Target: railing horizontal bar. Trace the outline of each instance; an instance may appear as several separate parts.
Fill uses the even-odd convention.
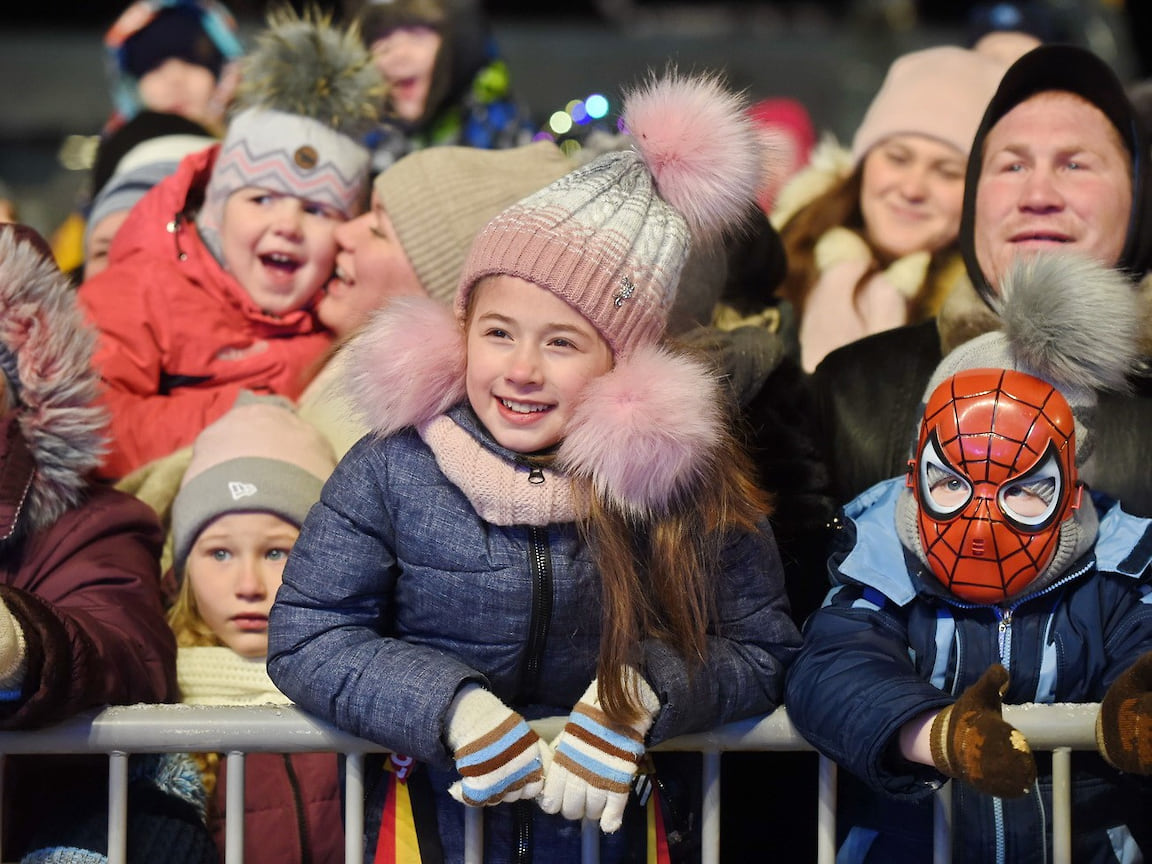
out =
[[[104,753],[221,752],[232,751],[289,753],[330,751],[348,753],[384,752],[387,748],[340,731],[294,706],[225,706],[137,705],[108,707],[44,729],[0,732],[0,754],[62,753]],[[681,736],[655,746],[656,750],[716,752],[813,749],[796,732],[783,708],[768,716],[737,722],[706,732]],[[1036,751],[1064,747],[1076,750],[1095,750],[1096,704],[1006,706],[1003,717],[1022,732]],[[555,717],[531,722],[544,740],[551,740],[561,729],[565,718]]]

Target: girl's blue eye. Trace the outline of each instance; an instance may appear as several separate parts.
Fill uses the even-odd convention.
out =
[[[280,548],[268,550],[265,557],[271,561],[279,561],[287,558],[289,550]]]
[[[220,562],[226,561],[231,557],[231,553],[225,549],[213,549],[210,554],[213,560]]]

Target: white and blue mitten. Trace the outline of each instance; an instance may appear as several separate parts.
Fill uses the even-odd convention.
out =
[[[469,684],[460,690],[449,709],[446,726],[447,739],[462,779],[452,784],[448,792],[458,801],[471,806],[486,806],[538,796],[543,784],[544,771],[551,754],[548,748],[520,715],[509,708],[495,695],[476,684]]]
[[[24,633],[19,622],[0,597],[0,701],[15,701],[20,698],[27,667],[27,651]]]
[[[626,669],[627,687],[636,689],[643,707],[642,715],[628,724],[611,720],[600,707],[597,681],[593,681],[572,711],[562,732],[552,744],[553,761],[546,774],[540,805],[546,813],[560,813],[568,819],[598,819],[602,832],[611,833],[620,828],[632,782],[638,770],[638,764],[645,751],[645,736],[660,708],[658,698],[649,685],[633,669]]]

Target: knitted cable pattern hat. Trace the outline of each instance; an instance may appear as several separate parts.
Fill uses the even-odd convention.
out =
[[[232,410],[202,431],[194,443],[193,453],[172,506],[173,558],[174,572],[178,580],[183,578],[187,557],[198,535],[216,518],[234,512],[269,512],[299,527],[312,504],[318,500],[323,483],[337,463],[330,444],[317,430],[296,415],[289,401],[279,398],[241,394]]]
[[[1073,254],[1041,254],[1017,260],[1001,285],[997,311],[1003,328],[977,337],[956,348],[940,362],[929,381],[922,401],[923,405],[944,380],[966,369],[1012,369],[1046,381],[1062,394],[1072,410],[1075,421],[1076,447],[1075,460],[1078,467],[1091,455],[1094,443],[1092,428],[1099,390],[1124,392],[1128,389],[1127,376],[1139,354],[1144,310],[1137,292],[1122,273]]]
[[[905,54],[894,61],[855,134],[852,146],[853,161],[858,164],[874,146],[893,135],[914,134],[935,139],[953,147],[962,154],[968,153],[986,107],[1009,63],[997,57],[954,46],[939,46]]]
[[[434,301],[405,298],[389,304],[351,347],[349,388],[369,425],[380,435],[425,422],[463,399],[465,360],[462,331],[471,292],[487,276],[506,274],[522,278],[562,298],[596,327],[614,353],[615,369],[588,385],[558,453],[559,465],[575,474],[589,476],[601,494],[624,512],[639,516],[664,508],[700,478],[720,434],[722,400],[712,371],[659,345],[691,244],[695,239],[713,239],[754,210],[762,163],[759,138],[739,96],[728,91],[713,76],[684,77],[673,71],[625,95],[624,122],[632,137],[631,149],[609,152],[506,209],[488,223],[475,240],[462,274],[453,314]]]
[[[369,152],[358,142],[374,123],[384,85],[354,27],[344,31],[334,26],[331,17],[313,9],[298,17],[289,7],[270,12],[267,28],[257,37],[255,49],[242,60],[242,77],[236,100],[237,112],[230,121],[196,221],[204,241],[218,261],[222,261],[219,231],[227,198],[243,187],[254,186],[328,205],[346,218],[358,213],[365,191],[369,167]]]
[[[447,304],[453,299],[471,242],[490,219],[510,205],[565,175],[574,166],[554,143],[543,141],[502,151],[452,146],[425,148],[403,158],[376,177],[374,188],[423,287],[431,297]]]

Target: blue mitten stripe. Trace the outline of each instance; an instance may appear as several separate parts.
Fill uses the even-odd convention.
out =
[[[484,763],[498,756],[502,753],[512,748],[514,744],[526,736],[532,734],[530,729],[524,721],[520,721],[501,737],[492,743],[475,752],[459,758],[457,762],[459,768],[465,768]]]
[[[469,798],[473,800],[485,801],[503,795],[506,790],[517,785],[532,773],[540,770],[541,766],[539,759],[533,759],[530,763],[508,776],[486,787],[477,787],[470,779],[465,779],[463,785]]]
[[[595,759],[582,751],[574,748],[566,738],[560,742],[556,752],[564,756],[592,774],[599,776],[612,783],[628,786],[631,782],[634,775],[634,770],[621,771]]]
[[[582,728],[616,748],[635,755],[637,761],[644,752],[644,745],[633,738],[618,733],[606,727],[584,714],[577,711],[570,716],[569,722]]]

